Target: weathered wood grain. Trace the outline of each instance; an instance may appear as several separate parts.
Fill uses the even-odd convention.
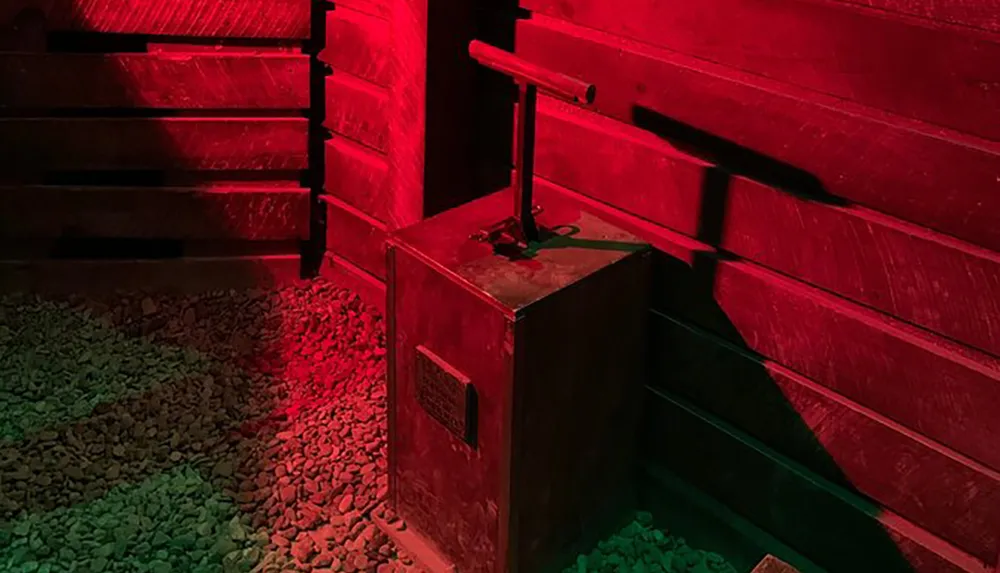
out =
[[[385,156],[352,142],[346,138],[335,137],[326,143],[326,191],[370,216],[384,223],[390,220],[391,199],[388,195],[386,178],[388,166]]]
[[[394,0],[337,0],[334,4],[335,9],[345,8],[388,19],[391,13],[391,5]]]
[[[521,0],[522,6],[553,16],[785,82],[995,140],[1000,136],[1000,43],[954,30],[921,26],[873,13],[828,3],[775,0],[725,0],[687,1],[631,0],[626,10],[613,3],[584,0]]]
[[[350,290],[358,294],[364,302],[373,306],[381,312],[385,313],[386,301],[386,287],[385,282],[380,280],[344,259],[333,254],[327,253],[320,269],[320,276],[325,279]]]
[[[393,44],[394,62],[393,81],[389,89],[390,101],[386,116],[389,155],[388,192],[392,202],[389,222],[395,227],[403,227],[419,221],[424,215],[423,203],[426,123],[427,23],[427,0],[391,0],[390,32]]]
[[[710,331],[790,369],[851,400],[986,465],[1000,471],[1000,451],[994,446],[1000,439],[1000,419],[994,413],[1000,409],[1000,360],[744,261],[719,259],[711,247],[538,179],[539,202],[546,192],[569,194],[607,220],[647,240],[661,252],[654,266],[654,308]]]
[[[717,267],[712,294],[721,312],[710,318],[701,310],[680,308],[696,293],[686,288],[664,294],[664,306],[688,320],[700,323],[869,407],[998,469],[1000,453],[995,447],[1000,425],[994,413],[1000,405],[1000,369],[995,359],[871,312],[819,291],[807,288],[745,262],[724,262]]]
[[[152,54],[174,54],[191,55],[196,54],[273,56],[303,55],[303,43],[295,40],[258,40],[248,41],[238,38],[199,38],[195,37],[175,38],[157,38],[162,41],[145,41],[146,52]],[[106,53],[115,53],[115,50],[105,50]]]
[[[996,215],[1000,210],[1000,146],[983,143],[972,145],[888,121],[876,111],[797,92],[756,77],[750,78],[681,55],[658,50],[546,19],[519,22],[518,52],[539,63],[588,80],[599,86],[595,108],[602,113],[675,139],[684,139],[693,127],[814,176],[825,192],[998,251],[1000,247],[1000,230]]]
[[[147,188],[24,186],[20,187],[0,187],[0,237],[30,238],[85,237],[162,238],[181,239],[237,239],[258,241],[305,239],[308,235],[309,213],[309,194],[307,189],[295,188],[212,187],[196,188],[151,187]]]
[[[28,292],[40,294],[85,294],[129,290],[143,292],[202,292],[222,289],[285,286],[297,283],[301,273],[300,255],[296,254],[287,255],[196,257],[160,260],[13,260],[0,257],[0,292]]]
[[[988,563],[1000,549],[997,530],[990,525],[1000,522],[1000,474],[913,433],[892,421],[854,403],[781,366],[741,350],[704,331],[662,315],[654,314],[652,344],[653,374],[649,385],[682,397],[740,429],[825,478],[849,490],[859,492]]]
[[[814,476],[719,420],[670,396],[652,391],[648,397],[643,441],[652,463],[659,464],[714,496],[829,571],[854,571],[867,570],[891,573],[985,573],[989,570],[986,564],[899,517],[863,499]]]
[[[229,170],[294,170],[307,168],[307,121],[303,118],[262,119],[225,118],[104,119],[0,119],[0,168],[5,173],[62,170],[136,170],[140,169]]]
[[[350,9],[337,9],[327,13],[326,32],[326,44],[319,58],[338,70],[346,72],[383,87],[388,86],[391,78],[392,67],[389,38],[389,22],[384,19]]]
[[[0,28],[4,26],[25,10],[40,11],[45,17],[48,29],[112,33],[212,37],[273,38],[304,39],[309,37],[311,1],[307,0],[172,0],[168,2],[157,0],[6,0],[0,8]]]
[[[387,229],[383,224],[347,204],[332,197],[324,197],[327,207],[327,231],[326,242],[328,252],[343,258],[380,280],[384,281],[386,277],[386,266],[385,243]]]
[[[386,112],[389,96],[387,90],[348,75],[336,73],[326,81],[326,114],[324,126],[335,133],[354,140],[383,153],[387,151],[387,123]]]
[[[37,109],[95,107],[194,109],[303,109],[308,107],[309,62],[305,55],[230,55],[169,53],[165,54],[46,54],[0,53],[0,108]]]
[[[545,97],[539,106],[536,172],[543,177],[658,224],[949,337],[1000,355],[1000,255],[859,207],[825,205],[822,198],[803,197],[735,175],[692,157],[653,134]]]
[[[943,22],[994,31],[1000,31],[1000,4],[995,0],[937,0],[930,2],[923,0],[836,0],[849,4],[877,9],[887,12],[908,15],[922,18],[936,22]]]

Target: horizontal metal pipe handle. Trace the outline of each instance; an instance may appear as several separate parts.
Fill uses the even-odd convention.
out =
[[[474,39],[469,46],[469,55],[484,66],[513,77],[517,81],[535,85],[542,91],[554,96],[577,103],[593,103],[596,92],[596,86],[577,79],[536,65],[508,52]]]

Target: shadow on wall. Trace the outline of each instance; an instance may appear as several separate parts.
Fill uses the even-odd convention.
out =
[[[644,449],[648,459],[671,460],[670,467],[688,482],[723,500],[738,513],[751,514],[753,522],[832,571],[910,572],[914,570],[889,534],[873,518],[881,510],[857,491],[796,410],[757,354],[742,342],[729,350],[713,337],[660,314],[658,320],[662,325],[651,344],[651,386],[658,399],[678,405],[668,409],[654,403],[647,411]],[[808,200],[840,205],[843,201],[827,193],[813,175],[639,106],[633,108],[633,124],[662,138],[680,150],[713,164],[704,175],[697,240],[706,245],[721,245],[732,176],[739,176],[764,183]],[[742,341],[740,333],[714,298],[718,266],[725,253],[696,252],[690,264],[658,252],[657,293],[681,300],[699,317],[700,325],[729,341]],[[835,491],[813,495],[826,487],[790,475],[791,471],[760,455],[746,455],[750,448],[729,437],[692,444],[684,434],[685,422],[655,418],[677,410],[708,408],[710,414],[750,433],[755,438],[789,456],[857,497],[860,505],[837,499]],[[832,499],[832,507],[812,505],[820,499]],[[676,401],[661,392],[682,398]]]
[[[796,410],[763,359],[745,344],[721,341],[742,341],[741,335],[715,297],[719,265],[728,255],[699,251],[690,263],[661,252],[656,253],[654,276],[655,296],[689,309],[704,331],[658,313],[651,348],[652,378],[643,439],[646,458],[656,465],[668,466],[684,480],[711,495],[813,561],[838,572],[910,573],[915,570],[891,535],[876,521],[881,509],[857,489]],[[721,244],[733,176],[754,180],[807,200],[833,205],[845,203],[829,193],[814,175],[637,105],[632,110],[632,124],[667,140],[671,145],[712,165],[704,172],[697,240],[708,245]],[[516,92],[509,78],[482,68],[477,86],[474,130],[464,128],[475,148],[480,197],[510,185],[511,150]],[[476,37],[504,49],[513,50],[517,3],[509,1],[492,11],[481,10]],[[788,465],[744,443],[746,433],[792,460]],[[720,428],[710,428],[701,415],[720,420]],[[730,435],[727,423],[739,429]]]
[[[295,387],[278,383],[291,367],[304,368],[299,352],[305,338],[320,336],[302,315],[284,315],[288,307],[302,308],[301,294],[265,292],[272,282],[265,271],[250,262],[226,267],[227,283],[261,289],[197,294],[106,293],[85,299],[77,296],[0,295],[0,326],[12,330],[16,339],[0,345],[0,410],[0,531],[15,520],[29,521],[50,512],[101,498],[117,486],[135,484],[184,466],[197,467],[216,490],[241,500],[261,485],[250,480],[287,460],[259,458],[259,442],[267,442],[302,406]],[[0,100],[0,182],[11,189],[63,186],[57,203],[28,202],[16,206],[71,221],[72,210],[89,209],[93,218],[127,234],[84,231],[70,225],[49,236],[13,237],[1,232],[3,257],[70,260],[119,259],[131,261],[223,254],[230,256],[288,251],[288,245],[255,240],[254,229],[229,227],[235,221],[254,220],[259,213],[234,209],[226,188],[268,188],[300,173],[268,169],[265,159],[256,169],[218,170],[231,155],[238,164],[243,152],[210,151],[212,138],[227,133],[235,145],[241,140],[218,126],[258,112],[207,108],[192,110],[150,109],[145,91],[176,89],[156,84],[156,65],[127,69],[119,55],[145,55],[151,42],[178,42],[146,36],[46,30],[46,14],[35,9],[16,13],[11,0],[0,7],[0,56],[11,70],[21,65],[25,74],[42,74],[63,102],[78,98],[86,105],[16,106]],[[176,235],[137,228],[129,219],[138,211],[148,220],[153,196],[194,189],[219,191],[201,206],[162,216],[179,224]],[[101,17],[98,9],[86,14],[60,15],[60,22],[81,22]],[[315,360],[322,379],[329,379],[336,365]],[[150,12],[170,9],[166,3],[148,3]],[[253,515],[254,525],[274,519],[261,513]],[[236,48],[257,47],[257,42],[228,42]],[[87,289],[82,285],[60,285],[59,290]],[[250,208],[267,209],[267,203],[249,202]]]
[[[256,68],[246,65],[257,51],[293,53],[294,43],[235,39],[185,39],[135,34],[108,34],[88,31],[83,23],[108,21],[113,26],[160,29],[170,5],[152,5],[136,9],[125,23],[118,7],[70,0],[47,5],[51,11],[20,9],[16,1],[0,9],[0,49],[5,50],[0,72],[14,80],[0,90],[0,184],[21,189],[5,198],[8,213],[20,212],[24,220],[0,232],[8,258],[107,259],[175,259],[191,256],[299,253],[299,242],[276,230],[278,218],[290,225],[296,214],[287,212],[287,202],[259,192],[252,196],[234,191],[300,188],[303,175],[287,152],[297,135],[294,118],[304,118],[302,109],[255,110],[247,75]],[[232,283],[251,285],[270,282],[268,273],[247,260]],[[57,20],[59,29],[49,29],[49,20]],[[192,52],[206,59],[185,60]],[[278,91],[270,84],[260,94]],[[176,77],[189,81],[177,86]],[[219,20],[215,12],[205,18]]]

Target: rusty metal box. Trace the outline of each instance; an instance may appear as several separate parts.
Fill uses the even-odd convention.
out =
[[[539,193],[541,244],[525,252],[497,254],[492,246],[468,239],[472,233],[505,217],[512,199],[509,189],[456,208],[395,233],[388,242],[390,358],[389,391],[389,447],[390,501],[396,513],[461,573],[539,572],[561,564],[620,524],[633,508],[634,445],[643,374],[649,251],[640,240],[554,193]]]

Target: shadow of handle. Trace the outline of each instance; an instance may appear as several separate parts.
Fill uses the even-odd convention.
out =
[[[531,244],[525,251],[525,255],[532,256],[542,250],[569,248],[577,248],[591,250],[615,251],[624,252],[638,252],[649,248],[645,243],[635,243],[620,241],[613,241],[594,239],[581,239],[573,238],[581,232],[579,227],[571,225],[564,225],[541,230],[542,236],[540,242]]]
[[[816,176],[800,168],[691,125],[679,121],[646,107],[634,105],[632,109],[632,124],[666,141],[678,150],[716,166],[727,174],[752,180],[775,188],[807,200],[834,205],[845,205],[846,201],[828,192]]]

